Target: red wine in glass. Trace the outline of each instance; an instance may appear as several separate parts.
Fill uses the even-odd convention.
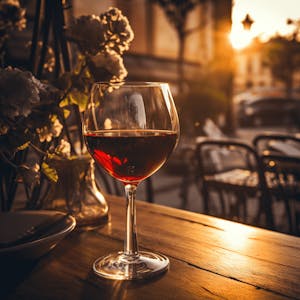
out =
[[[164,164],[175,146],[177,138],[177,133],[167,130],[129,130],[107,131],[89,132],[84,135],[90,153],[97,163],[100,165],[112,176],[123,182],[139,182],[150,176]]]

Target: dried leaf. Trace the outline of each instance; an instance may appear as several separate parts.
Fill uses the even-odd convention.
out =
[[[56,183],[58,180],[58,175],[55,169],[49,166],[47,163],[43,162],[42,165],[42,170],[44,174],[48,177],[48,179]]]

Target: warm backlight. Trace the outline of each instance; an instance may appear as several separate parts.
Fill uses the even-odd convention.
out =
[[[251,32],[244,30],[240,29],[242,30],[232,30],[229,36],[229,38],[233,48],[237,50],[238,50],[242,49],[246,47],[250,44],[252,40],[252,36]]]

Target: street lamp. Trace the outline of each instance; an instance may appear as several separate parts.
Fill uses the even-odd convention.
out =
[[[250,31],[251,27],[254,22],[254,21],[250,16],[249,14],[246,14],[245,18],[241,23],[243,24],[244,30]]]
[[[226,117],[227,125],[229,133],[234,134],[236,130],[236,117],[234,111],[234,106],[232,98],[233,93],[232,88],[233,90],[233,76],[235,76],[236,75],[232,72],[231,76],[232,74],[231,82],[228,86],[228,96],[229,94],[227,106]],[[243,39],[243,35],[250,38],[251,36],[250,31],[251,27],[254,22],[254,20],[249,16],[251,15],[247,14],[246,15],[243,21],[241,21],[242,25],[243,25],[244,31],[240,37]],[[251,39],[249,39],[250,43]]]
[[[294,29],[292,33],[293,41],[296,41],[297,40],[297,36],[299,36],[300,34],[300,20],[294,20],[289,18],[286,22],[288,26],[289,25],[294,26]]]

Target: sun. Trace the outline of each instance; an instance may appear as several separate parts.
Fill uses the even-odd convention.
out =
[[[229,35],[229,39],[233,48],[237,50],[241,50],[241,49],[245,48],[250,45],[253,39],[253,37],[250,31],[248,31],[241,29],[234,29],[234,27]]]

